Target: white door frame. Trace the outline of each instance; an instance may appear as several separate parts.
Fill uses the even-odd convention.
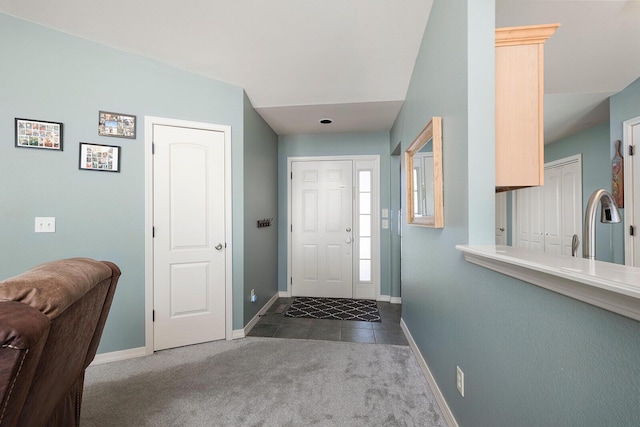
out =
[[[153,288],[154,284],[153,263],[153,125],[162,125],[224,132],[225,146],[225,238],[226,242],[225,267],[225,336],[227,340],[231,340],[233,335],[232,314],[232,256],[233,252],[232,237],[231,160],[231,126],[181,120],[149,116],[145,116],[145,133],[144,144],[145,166],[145,353],[148,355],[153,353]]]
[[[632,141],[632,127],[640,125],[640,116],[624,121],[623,122],[623,138],[622,149],[624,173],[624,215],[625,265],[630,266],[634,266],[634,261],[635,257],[633,241],[634,237],[629,234],[629,225],[634,225],[636,232],[636,239],[640,224],[634,224],[635,203],[640,203],[640,200],[636,200],[634,196],[639,189],[634,189],[634,173],[639,173],[640,171],[633,171],[633,157],[629,155],[629,147]],[[639,144],[636,141],[634,149],[636,150],[634,156],[640,155],[637,152]],[[640,265],[635,266],[640,268]]]
[[[290,178],[292,171],[292,163],[298,161],[334,161],[345,160],[356,161],[360,160],[369,161],[373,161],[375,164],[372,187],[375,191],[375,195],[372,208],[373,215],[371,224],[372,230],[376,234],[372,238],[372,252],[377,255],[375,268],[372,269],[372,279],[375,291],[375,296],[376,300],[380,300],[380,271],[381,267],[380,244],[381,239],[380,234],[380,155],[356,155],[352,156],[323,156],[287,157],[287,212],[288,216],[287,225],[287,296],[292,297],[291,279],[292,277],[292,244],[291,227],[293,215],[292,214],[292,181]],[[353,290],[357,285],[355,270],[357,258],[357,254],[355,250],[353,252],[354,269],[352,270],[353,278]],[[354,180],[354,187],[353,191],[355,195],[355,186],[357,181]],[[356,211],[354,208],[353,214],[354,216]]]

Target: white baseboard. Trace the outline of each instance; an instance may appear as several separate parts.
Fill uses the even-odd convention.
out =
[[[379,295],[377,299],[377,301],[384,302],[390,302],[391,297],[388,295]]]
[[[135,358],[146,356],[148,355],[146,347],[139,347],[130,349],[106,353],[98,354],[95,357],[90,366],[119,361]]]
[[[430,387],[443,414],[443,418],[449,427],[458,427],[458,424],[445,399],[438,386],[436,381],[431,372],[425,360],[420,352],[403,319],[400,320],[400,325],[418,362],[418,363],[421,368],[429,386]]]
[[[244,338],[245,337],[245,333],[244,329],[237,329],[232,331],[232,340]]]
[[[390,303],[393,304],[402,304],[402,300],[401,297],[390,297]]]
[[[274,294],[270,299],[260,310],[248,323],[242,330],[233,330],[233,337],[234,339],[246,337],[251,330],[259,320],[261,315],[263,315],[277,300],[280,296],[280,292]],[[242,336],[236,336],[236,332],[238,335],[242,334]]]
[[[283,298],[287,298],[291,296],[288,292],[289,291],[279,291],[279,297]]]

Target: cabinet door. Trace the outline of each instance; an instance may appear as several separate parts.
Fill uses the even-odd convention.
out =
[[[543,144],[541,131],[542,115],[541,82],[541,65],[540,50],[538,44],[528,45],[507,46],[496,48],[496,141],[495,145],[496,157],[496,187],[523,186],[537,186],[543,184]]]
[[[496,163],[496,187],[503,189],[543,185],[544,178],[543,107],[544,88],[543,83],[543,44],[558,29],[559,24],[496,28],[496,50],[495,54],[496,68],[495,95],[496,112],[495,141]]]

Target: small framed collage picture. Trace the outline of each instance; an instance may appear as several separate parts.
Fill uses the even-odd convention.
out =
[[[63,147],[63,123],[27,119],[15,118],[15,146],[23,148],[35,148],[62,151]]]
[[[83,170],[87,170],[111,172],[120,172],[120,148],[121,147],[80,142],[79,169]]]
[[[105,136],[135,139],[136,137],[136,116],[104,111],[99,111],[98,132],[98,136]]]

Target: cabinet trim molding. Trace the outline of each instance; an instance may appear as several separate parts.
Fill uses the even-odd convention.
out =
[[[549,24],[520,27],[508,27],[496,29],[496,47],[528,44],[543,43],[552,35],[560,25],[558,22],[554,24]]]

